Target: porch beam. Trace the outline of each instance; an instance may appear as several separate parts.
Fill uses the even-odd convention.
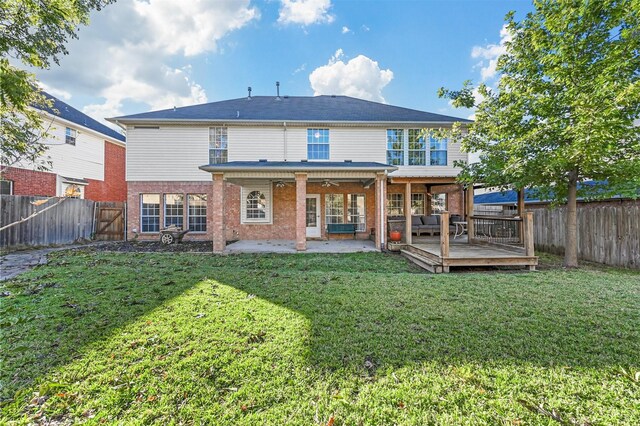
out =
[[[382,250],[385,248],[385,243],[387,234],[386,227],[386,183],[387,179],[383,173],[377,175],[375,182],[375,200],[376,206],[375,213],[375,244],[377,249]]]
[[[307,173],[295,173],[296,187],[296,251],[306,251],[306,195],[307,191],[306,187],[307,181]]]
[[[391,184],[401,184],[405,183],[410,182],[414,184],[449,184],[456,183],[456,177],[426,177],[422,178],[418,177],[393,177],[389,179]]]
[[[472,218],[473,214],[474,206],[474,187],[472,183],[467,186],[466,197],[466,210],[465,215],[467,223],[467,227],[468,243],[472,243],[475,235],[475,225]]]
[[[411,204],[412,184],[410,181],[406,182],[405,203],[405,244],[412,244],[411,211]]]
[[[450,243],[449,238],[449,218],[450,216],[448,211],[440,212],[440,257],[444,259],[449,257],[449,247]]]
[[[517,192],[517,217],[523,218],[525,211],[525,192],[524,188],[520,188]],[[519,228],[520,242],[524,244],[524,232],[525,230],[524,225],[524,221],[519,223]]]
[[[224,218],[224,208],[225,204],[224,193],[224,174],[220,173],[215,173],[211,175],[213,180],[211,198],[212,209],[211,218],[211,226],[213,237],[213,253],[223,253],[226,246],[226,242]]]

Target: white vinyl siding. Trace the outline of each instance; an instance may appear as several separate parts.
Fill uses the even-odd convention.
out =
[[[159,129],[129,127],[127,133],[127,159],[126,163],[127,175],[127,180],[132,181],[211,181],[211,173],[201,171],[198,167],[209,163],[209,126],[190,127],[186,126],[160,126]],[[230,137],[229,144],[234,144]]]
[[[229,143],[228,148],[228,161],[256,161],[260,159],[265,159],[269,161],[284,161],[284,132],[282,127],[228,127],[228,134]]]

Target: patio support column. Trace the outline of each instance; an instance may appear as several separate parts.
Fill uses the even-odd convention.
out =
[[[384,173],[379,173],[376,175],[375,188],[375,201],[376,205],[375,212],[375,245],[378,250],[384,249],[385,245],[385,240],[387,235],[386,226],[386,178]]]
[[[411,183],[410,181],[406,183],[405,202],[405,240],[406,244],[412,244],[412,237],[411,206],[411,194],[412,192]]]
[[[520,188],[517,193],[517,216],[523,219],[525,212],[525,192],[524,188]],[[520,242],[524,244],[524,233],[525,229],[523,225],[524,224],[524,220],[519,223],[519,228]]]
[[[307,173],[295,173],[296,187],[296,251],[306,251],[306,195]]]
[[[213,236],[213,253],[223,253],[225,249],[226,243],[224,221],[224,208],[225,204],[224,195],[224,175],[221,173],[215,173],[212,175],[213,181],[212,196],[211,229]]]
[[[466,195],[467,196],[466,203],[466,217],[467,225],[468,243],[472,243],[475,235],[475,225],[472,218],[474,207],[474,189],[473,184],[469,184],[467,188]]]

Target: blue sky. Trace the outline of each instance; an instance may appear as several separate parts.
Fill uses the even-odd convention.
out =
[[[409,1],[274,0],[262,1],[236,0],[226,1],[120,0],[92,16],[91,24],[79,32],[79,39],[68,44],[70,53],[50,70],[35,72],[47,90],[97,119],[158,109],[247,96],[247,86],[252,86],[254,95],[275,95],[275,81],[280,81],[282,95],[343,94],[433,112],[468,117],[473,111],[455,110],[436,94],[438,87],[459,88],[465,79],[495,84],[494,64],[508,35],[501,32],[506,12],[515,9],[517,20],[533,9],[530,1],[475,1],[471,0]]]

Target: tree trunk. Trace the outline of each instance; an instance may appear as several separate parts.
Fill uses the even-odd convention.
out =
[[[564,266],[568,268],[573,268],[578,267],[577,252],[577,172],[573,171],[569,174],[568,191],[566,214],[566,230]]]

